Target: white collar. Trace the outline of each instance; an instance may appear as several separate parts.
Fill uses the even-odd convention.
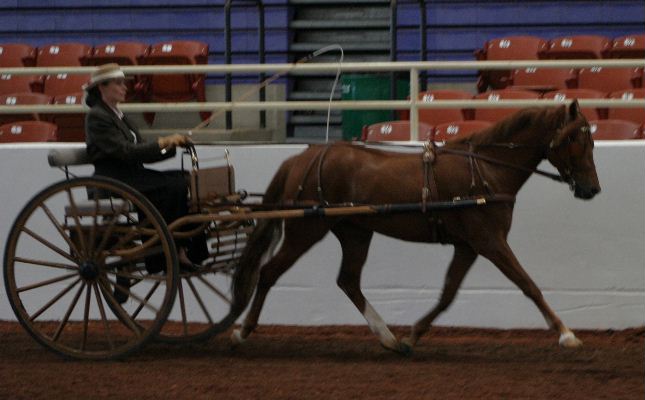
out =
[[[116,107],[112,107],[112,106],[106,103],[107,106],[116,114],[119,119],[123,119],[124,115],[124,113]]]

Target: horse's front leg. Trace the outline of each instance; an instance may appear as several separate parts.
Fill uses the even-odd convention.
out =
[[[413,326],[410,335],[402,339],[403,343],[411,348],[415,346],[420,337],[427,332],[438,315],[447,309],[453,301],[460,286],[466,274],[477,258],[477,254],[472,248],[467,245],[455,245],[455,249],[453,257],[447,271],[441,296],[438,304],[428,313],[416,322]]]
[[[541,312],[550,328],[555,330],[560,334],[559,341],[560,346],[570,348],[574,348],[582,346],[582,342],[578,339],[570,329],[566,327],[561,320],[549,306],[545,300],[540,290],[524,270],[510,248],[506,240],[502,238],[497,241],[491,243],[480,250],[480,254],[489,259],[501,272],[521,289],[524,294],[532,300]]]

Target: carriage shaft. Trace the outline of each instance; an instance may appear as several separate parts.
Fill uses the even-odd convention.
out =
[[[294,209],[266,211],[242,211],[231,214],[209,214],[191,215],[183,217],[170,224],[169,229],[173,231],[182,225],[210,221],[220,222],[225,221],[236,221],[258,219],[285,219],[309,217],[330,217],[360,215],[381,214],[410,213],[428,211],[451,210],[485,205],[492,201],[501,201],[500,199],[484,197],[469,199],[463,199],[459,198],[449,201],[430,202],[425,204],[421,203],[406,203],[375,205],[316,206]]]

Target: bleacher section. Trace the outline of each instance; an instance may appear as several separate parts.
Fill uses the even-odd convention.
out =
[[[123,65],[146,64],[224,64],[225,40],[224,0],[215,3],[204,0],[131,1],[127,0],[53,0],[45,2],[33,0],[11,0],[0,4],[0,67],[76,65],[96,65],[115,61]],[[502,60],[523,59],[634,58],[645,57],[645,37],[642,17],[645,5],[638,0],[583,2],[578,1],[528,0],[524,2],[427,1],[427,51],[429,60]],[[561,70],[529,68],[510,71],[430,71],[427,82],[432,89],[419,95],[423,101],[476,98],[492,101],[502,98],[524,99],[619,98],[643,96],[643,68],[595,68]],[[0,98],[4,104],[80,104],[82,97],[81,87],[88,76],[59,74],[45,77],[0,75]],[[206,101],[208,85],[222,85],[225,75],[216,75],[174,76],[175,82],[169,82],[166,76],[139,76],[130,82],[129,101]],[[282,63],[294,60],[290,51],[290,7],[297,7],[300,1],[264,0],[267,63]],[[258,58],[258,12],[253,1],[238,1],[232,9],[232,63],[256,63]],[[448,138],[478,125],[465,123],[463,128],[454,128],[462,121],[488,121],[492,124],[515,109],[472,109],[420,110],[419,121]],[[418,5],[401,2],[398,7],[398,60],[419,60]],[[77,115],[3,115],[0,122],[15,122],[17,118],[53,122],[58,125],[57,140],[83,141],[83,119]],[[584,109],[589,120],[617,119],[631,121],[643,129],[642,109]],[[165,51],[188,43],[197,44],[197,51],[179,58]],[[234,84],[256,82],[256,77],[233,75]]]
[[[535,36],[546,40],[571,35],[597,35],[609,38],[615,38],[637,32],[644,33],[643,16],[645,12],[645,4],[639,0],[631,0],[618,2],[605,0],[586,2],[571,0],[528,0],[519,2],[501,1],[473,1],[426,1],[428,31],[427,36],[428,60],[447,61],[465,61],[473,59],[473,52],[481,48],[486,40],[514,36]],[[419,39],[418,30],[418,6],[412,2],[400,2],[398,16],[398,60],[418,60]],[[475,79],[473,71],[433,71],[429,76],[431,80],[435,79],[448,80],[454,82],[469,82]]]
[[[188,0],[167,0],[162,2],[149,0],[97,0],[90,2],[83,0],[48,1],[30,0],[11,0],[0,3],[0,43],[11,43],[16,41],[38,47],[53,43],[81,42],[93,47],[110,42],[141,42],[150,44],[164,41],[179,40],[189,40],[205,42],[210,49],[208,64],[224,64],[225,43],[224,38],[224,1]],[[234,63],[257,63],[258,42],[257,35],[257,11],[253,1],[234,1],[231,15],[233,58]],[[263,0],[265,12],[265,26],[267,63],[281,63],[287,61],[288,41],[288,0]]]

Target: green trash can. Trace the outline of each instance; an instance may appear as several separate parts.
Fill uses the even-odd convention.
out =
[[[342,76],[341,81],[342,94],[341,100],[391,100],[391,74],[350,74]],[[342,110],[342,123],[343,139],[349,141],[360,138],[363,126],[385,121],[390,121],[395,119],[395,111],[391,110]],[[396,99],[406,99],[409,93],[409,80],[397,79],[396,95]]]

